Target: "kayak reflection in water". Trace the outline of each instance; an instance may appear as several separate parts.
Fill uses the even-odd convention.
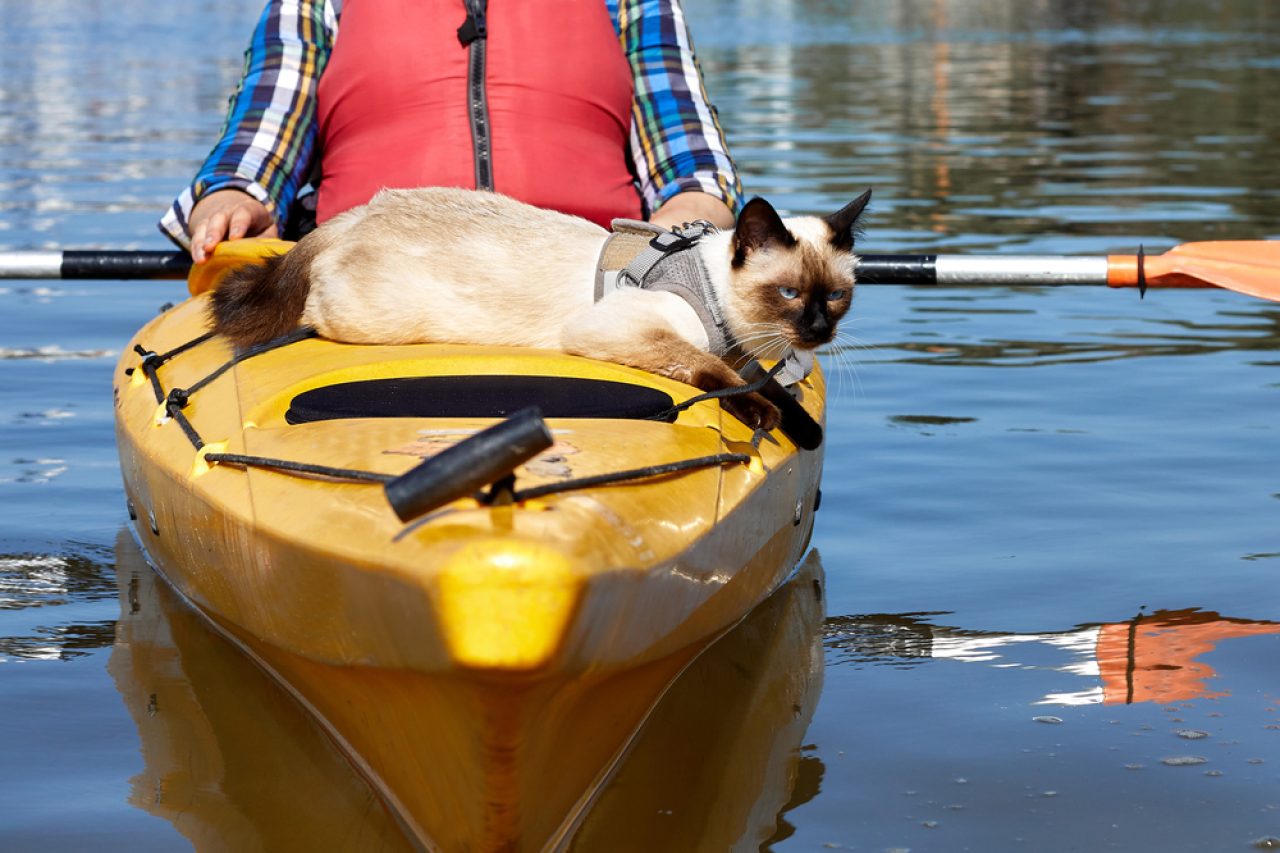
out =
[[[395,851],[415,848],[393,812],[300,705],[241,652],[218,636],[156,576],[127,531],[117,540],[116,565],[120,614],[108,669],[137,728],[144,766],[130,781],[130,803],[170,824],[197,849],[313,850],[336,849]],[[550,815],[561,848],[573,851],[753,850],[788,829],[784,813],[816,795],[822,764],[800,753],[823,683],[821,630],[825,579],[817,552],[812,549],[790,580],[697,658],[677,677],[634,735],[624,759],[602,772],[574,814]],[[443,849],[538,850],[555,846],[528,832],[499,839],[475,834]],[[516,812],[545,810],[560,779],[551,777],[543,786],[493,806]],[[598,737],[603,725],[590,708],[576,718],[581,734]],[[426,780],[443,791],[455,789],[458,778],[442,772]],[[567,750],[558,755],[563,764],[576,760]]]
[[[1229,695],[1224,691],[1212,691],[1208,683],[1217,673],[1202,659],[1223,640],[1262,635],[1280,635],[1279,623],[1223,617],[1216,613],[1192,608],[1140,614],[1124,622],[1088,625],[1069,631],[1026,634],[981,632],[928,624],[922,618],[936,614],[881,615],[830,617],[825,624],[826,647],[834,662],[866,663],[931,659],[943,659],[1029,669],[1051,669],[1092,679],[1093,685],[1078,691],[1046,694],[1037,704],[1079,705],[1148,702],[1164,703]],[[1023,664],[1009,656],[1017,646],[1052,647],[1070,655],[1066,664]]]

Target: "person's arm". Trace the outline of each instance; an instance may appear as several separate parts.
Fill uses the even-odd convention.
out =
[[[735,216],[733,211],[721,197],[696,190],[688,190],[676,194],[663,203],[661,207],[648,218],[651,223],[669,229],[699,220],[705,220],[722,229],[731,229],[735,223]]]
[[[733,225],[733,215],[742,204],[742,185],[728,150],[715,108],[709,103],[680,0],[618,0],[618,31],[635,83],[630,149],[639,179],[643,202],[652,222],[666,226],[704,218],[724,228]]]
[[[269,0],[246,52],[244,74],[230,102],[227,118],[220,138],[191,184],[178,198],[160,222],[160,230],[202,262],[215,244],[232,236],[271,236],[282,231],[289,207],[311,171],[318,133],[316,122],[316,88],[336,34],[336,5],[322,0]]]

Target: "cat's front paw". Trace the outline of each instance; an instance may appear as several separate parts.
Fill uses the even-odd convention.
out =
[[[722,400],[724,407],[739,420],[754,429],[774,430],[781,422],[780,410],[759,393],[750,393],[726,398]]]

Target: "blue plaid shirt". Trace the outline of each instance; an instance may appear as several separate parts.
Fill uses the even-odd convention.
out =
[[[341,0],[269,0],[245,55],[244,74],[232,98],[221,136],[191,185],[177,198],[160,223],[161,230],[184,248],[189,248],[188,217],[197,200],[214,191],[231,188],[243,190],[262,202],[274,217],[282,234],[291,204],[315,173],[314,155],[317,147],[316,92],[338,30]],[[742,188],[715,111],[708,99],[679,0],[604,0],[636,81],[629,146],[644,207],[651,212],[680,191],[697,190],[715,195],[736,211],[741,204]]]

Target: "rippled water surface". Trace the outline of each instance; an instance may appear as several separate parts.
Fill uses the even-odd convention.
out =
[[[1221,291],[1128,293],[1082,289],[864,289],[826,366],[833,386],[823,499],[808,572],[826,573],[822,677],[807,682],[790,729],[762,710],[708,725],[699,756],[728,779],[714,783],[768,807],[739,845],[777,850],[1251,850],[1280,837],[1280,306]],[[1112,2],[687,0],[709,84],[750,189],[795,212],[824,211],[874,187],[864,250],[1108,254],[1197,240],[1280,238],[1280,12],[1267,0]],[[183,297],[180,283],[0,283],[0,849],[397,848],[395,824],[302,714],[165,595],[130,544],[114,444],[109,376],[121,346],[161,303]],[[259,3],[45,0],[38,4],[0,3],[0,250],[58,247],[165,247],[152,224],[211,144]],[[715,850],[739,836],[710,834],[725,802],[687,785],[644,791],[622,775],[603,795],[580,849],[694,849],[699,832]],[[763,730],[791,732],[758,791],[737,768],[758,752]],[[709,702],[694,686],[675,691],[665,715],[676,728]],[[652,733],[643,760],[676,762],[688,745]],[[642,830],[611,838],[608,816],[625,813]],[[758,636],[703,662],[728,667]],[[288,765],[295,788],[271,784],[272,768]]]

